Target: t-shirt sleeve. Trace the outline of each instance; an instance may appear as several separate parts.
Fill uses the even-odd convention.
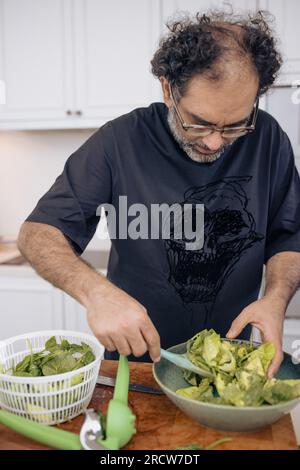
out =
[[[288,136],[282,131],[279,148],[279,150],[277,154],[271,181],[272,191],[268,221],[267,236],[265,254],[265,262],[275,254],[284,251],[291,251],[300,252],[300,181],[299,174],[295,165],[295,161],[293,151]]]
[[[65,236],[78,254],[81,254],[95,233],[100,216],[96,214],[98,206],[104,203],[110,203],[111,199],[112,173],[112,167],[104,149],[104,145],[107,133],[107,125],[104,125],[89,138],[80,148],[70,155],[65,164],[63,171],[58,177],[52,186],[38,202],[31,214],[27,217],[26,221],[38,222],[51,225],[59,229]]]

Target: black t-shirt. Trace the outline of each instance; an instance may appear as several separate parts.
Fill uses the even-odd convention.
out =
[[[256,129],[253,133],[240,138],[224,152],[217,161],[209,163],[195,162],[182,150],[171,134],[167,120],[168,108],[162,103],[153,103],[148,107],[136,109],[103,125],[77,150],[68,158],[63,171],[49,190],[40,200],[27,220],[49,224],[61,230],[74,246],[78,254],[82,253],[94,234],[99,220],[95,210],[102,203],[110,203],[115,206],[118,218],[119,196],[127,196],[127,205],[142,203],[151,211],[150,204],[199,203],[205,205],[204,244],[202,249],[189,251],[176,239],[112,239],[107,276],[115,284],[135,298],[145,306],[161,337],[162,347],[166,348],[185,341],[203,328],[213,328],[224,337],[233,320],[243,308],[258,298],[264,262],[280,251],[300,251],[300,181],[289,139],[275,120],[266,112],[259,110]],[[248,338],[251,330],[249,325],[239,337]],[[106,352],[105,358],[116,358],[118,354]],[[148,354],[138,360],[149,360]]]

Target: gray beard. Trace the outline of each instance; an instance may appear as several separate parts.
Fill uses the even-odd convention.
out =
[[[203,154],[196,152],[193,148],[193,144],[182,136],[179,130],[179,126],[174,111],[169,109],[167,119],[171,132],[174,138],[179,145],[192,160],[203,163],[213,162],[220,158],[224,151],[226,147],[232,144],[223,145],[216,153],[210,155]]]

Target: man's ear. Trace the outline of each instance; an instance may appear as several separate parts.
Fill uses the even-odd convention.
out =
[[[171,102],[169,86],[169,84],[168,80],[164,77],[160,77],[161,87],[162,85],[163,98],[166,105],[170,108],[172,103]]]

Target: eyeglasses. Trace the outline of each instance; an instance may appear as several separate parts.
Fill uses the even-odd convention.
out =
[[[206,137],[216,131],[220,132],[222,137],[226,139],[231,139],[240,137],[254,131],[258,113],[259,103],[259,99],[257,98],[252,112],[249,118],[248,122],[252,121],[251,124],[245,126],[227,127],[225,126],[220,128],[214,125],[195,125],[186,123],[183,119],[180,113],[176,103],[174,97],[171,85],[169,83],[170,94],[176,113],[184,130],[189,132],[189,136],[197,138]]]

